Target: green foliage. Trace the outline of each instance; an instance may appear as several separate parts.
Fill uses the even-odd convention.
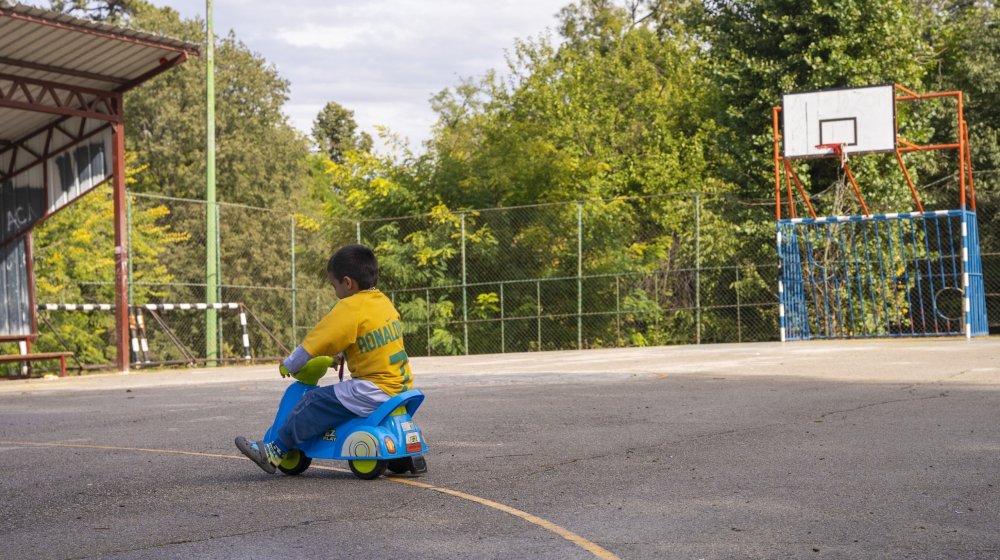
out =
[[[365,132],[358,133],[353,111],[349,110],[337,103],[331,101],[326,104],[314,120],[312,131],[313,136],[323,152],[327,154],[331,160],[337,163],[343,163],[344,155],[348,150],[358,150],[366,153],[372,149],[373,139]]]
[[[109,303],[114,301],[113,201],[110,185],[106,183],[33,230],[36,301],[48,303]],[[163,259],[171,247],[188,239],[189,234],[174,230],[169,223],[170,210],[162,204],[132,211],[130,239],[130,257],[135,271],[132,287],[134,301],[152,301],[164,295],[153,286],[170,283],[175,279]],[[114,361],[115,347],[108,343],[109,334],[114,328],[114,315],[96,312],[83,314],[62,313],[55,334],[46,328],[40,329],[38,347],[40,351],[63,350],[62,339],[83,363],[105,364]],[[128,157],[126,178],[129,185],[134,184],[145,171],[145,167],[134,167],[134,157]]]
[[[975,189],[984,251],[996,251],[1000,246],[1000,212],[1000,199],[997,194],[1000,190],[1000,96],[1000,76],[996,70],[1000,65],[1000,9],[993,3],[985,2],[943,1],[937,18],[942,24],[932,29],[931,40],[939,55],[937,71],[928,76],[927,87],[939,90],[958,90],[964,92],[964,118],[968,121]],[[947,122],[941,127],[954,135],[954,122]],[[954,169],[946,168],[933,179],[937,180]],[[946,181],[950,187],[955,181]]]
[[[779,105],[783,93],[840,87],[892,83],[920,85],[932,59],[931,51],[921,37],[924,28],[923,12],[908,0],[857,0],[788,2],[784,0],[730,0],[705,3],[705,8],[696,20],[698,32],[708,46],[710,80],[716,96],[711,112],[719,123],[724,165],[719,168],[724,177],[740,186],[743,195],[758,198],[767,197],[773,190],[773,165],[771,161],[771,107]],[[883,187],[876,174],[867,176],[880,191]]]
[[[132,0],[102,0],[98,1],[82,0],[51,0],[51,10],[68,13],[78,16],[83,15],[87,18],[106,23],[117,24],[132,11],[136,8]]]
[[[706,177],[706,150],[711,148],[713,123],[705,118],[696,93],[705,86],[697,69],[701,49],[684,37],[661,40],[651,26],[630,20],[625,10],[604,2],[589,2],[563,10],[564,44],[557,49],[549,38],[517,41],[509,61],[513,75],[505,84],[489,73],[478,85],[470,80],[435,97],[435,106],[441,115],[435,137],[430,146],[436,168],[429,185],[450,205],[461,207],[505,206],[567,200],[698,191],[719,186]]]
[[[279,76],[276,68],[231,34],[215,39],[215,74],[216,179],[218,200],[291,211],[302,203],[307,169],[308,144],[305,138],[291,127],[281,110],[288,97],[289,82]],[[189,60],[126,94],[126,149],[137,154],[139,164],[149,164],[149,172],[133,187],[139,192],[149,192],[185,198],[203,198],[205,179],[206,95],[206,58],[202,57]],[[176,11],[134,0],[133,11],[124,23],[136,29],[163,33],[197,43],[204,43],[203,21],[181,20]]]
[[[463,344],[461,339],[449,330],[449,325],[455,321],[455,303],[444,298],[434,302],[418,296],[398,304],[398,308],[403,319],[404,331],[407,335],[424,335],[423,330],[429,331],[426,341],[426,349],[430,355],[455,355],[463,352]],[[413,345],[408,347],[418,352],[424,349]]]
[[[786,92],[894,83],[922,91],[964,90],[985,248],[996,248],[1000,201],[996,196],[1000,165],[1000,27],[994,3],[962,0],[805,0],[577,0],[560,11],[556,34],[516,40],[509,53],[506,75],[488,69],[436,94],[430,102],[438,117],[432,136],[419,153],[383,128],[378,135],[387,148],[374,154],[371,138],[358,133],[352,110],[330,101],[317,116],[312,133],[323,151],[309,154],[307,139],[291,129],[281,111],[289,86],[274,67],[231,34],[217,41],[218,193],[224,202],[273,208],[273,214],[230,205],[222,228],[224,282],[233,285],[287,286],[288,231],[294,230],[298,285],[321,292],[325,262],[332,248],[358,239],[375,247],[382,268],[381,288],[394,294],[413,350],[441,354],[496,350],[502,337],[529,341],[532,349],[575,347],[578,304],[595,317],[581,332],[584,346],[665,344],[701,340],[747,340],[747,329],[776,333],[771,110]],[[136,177],[135,190],[199,199],[204,181],[204,60],[191,60],[127,95],[127,147],[146,170]],[[190,251],[203,227],[203,207],[163,214],[164,208],[142,209],[133,256],[152,298],[155,287],[174,278],[195,285],[203,268],[202,254]],[[89,218],[98,208],[81,205],[73,219],[87,227],[57,235],[71,243],[39,268],[53,288],[45,297],[84,297],[69,279],[108,283],[105,262],[85,259],[81,250],[102,224]],[[175,11],[139,1],[94,3],[65,0],[60,8],[198,42],[203,40],[202,21],[182,21]],[[874,212],[913,209],[908,189],[892,156],[854,157],[850,163]],[[919,153],[905,156],[925,206],[952,207],[957,195],[954,154]],[[957,133],[953,107],[945,101],[900,106],[897,121],[900,137],[918,143],[951,142]],[[859,213],[833,161],[795,164],[815,205],[822,214]],[[278,332],[285,316],[262,313],[262,321]],[[578,274],[588,277],[583,297],[577,290]],[[464,324],[463,299],[468,300],[470,324]]]
[[[501,300],[496,292],[488,292],[486,293],[481,293],[476,296],[473,311],[473,316],[483,319],[498,317],[501,310],[499,306]]]

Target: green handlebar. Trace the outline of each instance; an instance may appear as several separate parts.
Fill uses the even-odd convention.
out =
[[[335,361],[333,357],[327,356],[318,356],[311,359],[304,365],[300,371],[291,375],[298,381],[307,385],[317,385],[320,379],[324,376]]]

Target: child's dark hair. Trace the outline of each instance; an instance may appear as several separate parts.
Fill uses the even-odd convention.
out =
[[[372,250],[364,245],[356,244],[349,244],[339,249],[328,262],[327,271],[333,274],[338,280],[342,281],[344,277],[350,277],[358,283],[360,289],[368,289],[376,286],[379,274],[377,258]]]

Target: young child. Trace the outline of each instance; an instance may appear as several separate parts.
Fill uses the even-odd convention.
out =
[[[400,315],[390,300],[375,287],[378,279],[377,259],[370,248],[353,243],[339,249],[328,262],[327,274],[339,300],[332,310],[311,330],[299,346],[278,366],[282,377],[296,374],[314,357],[344,354],[351,374],[351,380],[310,390],[295,407],[273,441],[250,441],[241,436],[234,441],[240,451],[268,473],[274,473],[286,453],[306,441],[357,417],[366,417],[391,397],[411,388],[412,375],[403,343]]]

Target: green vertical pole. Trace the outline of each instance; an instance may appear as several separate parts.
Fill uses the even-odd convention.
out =
[[[361,222],[357,220],[356,225],[356,241],[357,245],[362,243]]]
[[[222,292],[224,284],[224,279],[222,275],[221,260],[221,204],[216,203],[216,210],[215,215],[216,219],[215,238],[214,242],[216,249],[216,302],[223,302]],[[218,357],[223,358],[224,356],[222,352],[223,346],[223,332],[221,326],[221,317],[217,316],[217,339]]]
[[[616,346],[622,346],[621,323],[621,310],[620,275],[616,275],[616,325],[617,341]]]
[[[468,326],[467,284],[466,257],[466,231],[465,214],[461,213],[461,244],[462,292],[463,314],[463,322],[464,340],[465,354],[469,355]]]
[[[291,218],[290,242],[291,256],[291,297],[292,341],[291,348],[297,348],[297,299],[296,276],[295,251],[295,218],[293,214]]]
[[[501,353],[505,353],[505,323],[504,316],[504,283],[500,282],[500,315],[501,337]]]
[[[537,347],[540,352],[542,349],[542,322],[541,318],[542,312],[540,289],[540,281],[536,281],[536,308],[537,326],[536,330],[537,336]]]
[[[578,290],[577,323],[578,339],[578,349],[582,349],[582,326],[583,314],[582,279],[582,255],[583,251],[582,218],[582,210],[583,206],[582,202],[577,202],[578,248],[577,286]]]
[[[218,277],[218,244],[217,229],[218,209],[216,203],[215,164],[215,99],[214,76],[214,44],[212,0],[206,0],[206,171],[206,303],[211,304],[217,303]],[[217,311],[210,306],[206,313],[206,356],[209,360],[208,366],[216,365],[213,360],[218,358],[218,334]]]
[[[695,220],[696,220],[695,227],[696,257],[695,268],[695,286],[696,328],[696,344],[701,344],[701,317],[700,294],[700,268],[701,264],[700,249],[700,193],[695,193],[696,202],[695,213],[696,211]]]
[[[654,318],[654,324],[658,333],[659,324],[660,316],[662,313],[662,308],[660,307],[659,292],[659,284],[658,280],[659,276],[659,272],[654,270],[653,274],[654,286],[654,300],[656,304],[657,308],[657,312]]]
[[[737,319],[737,343],[742,342],[741,327],[741,312],[740,289],[739,266],[736,266],[736,283],[735,283]]]

